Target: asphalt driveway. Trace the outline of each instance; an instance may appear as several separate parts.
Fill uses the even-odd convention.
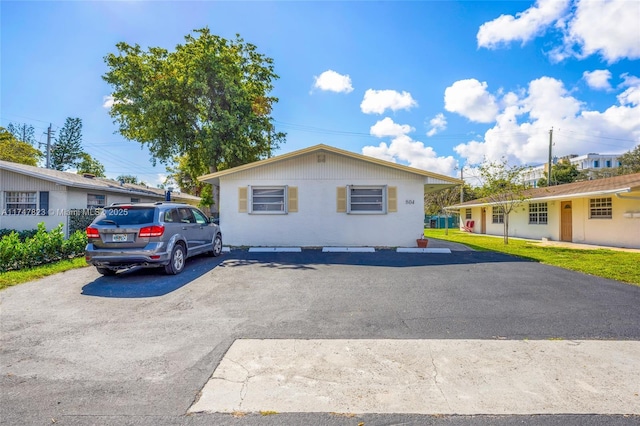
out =
[[[273,415],[186,414],[221,360],[236,339],[341,339],[640,340],[640,288],[492,253],[454,250],[451,254],[415,254],[380,251],[373,253],[325,253],[305,250],[300,253],[255,253],[237,250],[215,259],[199,258],[189,261],[183,274],[171,277],[152,271],[139,271],[116,277],[102,277],[92,268],[82,268],[8,289],[0,293],[2,418],[3,424],[153,424],[369,424],[408,422],[436,424],[515,424],[523,421],[520,416],[489,417],[394,415],[345,416],[326,413],[297,413]],[[554,424],[636,424],[640,419],[632,416],[564,416],[527,418],[527,423]]]

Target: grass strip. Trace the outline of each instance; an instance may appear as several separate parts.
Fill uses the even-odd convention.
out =
[[[576,249],[553,246],[543,246],[539,241],[515,239],[510,238],[508,246],[504,244],[502,237],[485,236],[450,229],[447,236],[444,229],[425,229],[424,233],[427,238],[434,238],[463,244],[480,251],[493,251],[516,256],[541,263],[600,277],[640,286],[640,253],[619,251],[607,249],[596,249],[590,250]]]
[[[11,271],[0,274],[0,290],[19,284],[69,270],[88,266],[83,256],[74,259],[64,260],[23,270]]]

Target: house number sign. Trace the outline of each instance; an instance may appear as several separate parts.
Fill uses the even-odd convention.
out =
[[[406,199],[405,202],[405,204],[409,205],[413,205],[414,204],[414,200],[412,200]]]

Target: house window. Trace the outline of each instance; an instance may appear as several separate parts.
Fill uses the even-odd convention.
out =
[[[599,166],[599,162],[598,160],[594,160],[593,165],[594,168],[598,168]]]
[[[250,189],[251,202],[250,203],[252,213],[261,213],[270,214],[287,213],[287,202],[286,204],[287,186],[257,187],[252,186]]]
[[[496,206],[492,207],[492,223],[496,224],[499,223],[504,223],[504,209],[500,206]]]
[[[472,218],[472,210],[470,209],[465,209],[465,220],[471,220]]]
[[[102,194],[87,194],[87,208],[89,209],[93,209],[104,208],[106,204],[106,196]]]
[[[548,218],[548,207],[546,202],[542,203],[529,203],[529,224],[547,224]]]
[[[9,191],[5,193],[5,204],[6,214],[11,215],[15,215],[36,214],[37,210],[37,192],[19,192]]]
[[[589,213],[589,219],[612,219],[612,197],[607,198],[594,198],[589,200],[589,204],[590,208]]]
[[[347,199],[348,213],[377,213],[381,214],[386,213],[386,195],[385,186],[348,186],[347,191],[348,201]]]
[[[130,202],[133,203],[138,203],[140,202],[140,198],[132,198],[134,197],[130,198]]]
[[[606,160],[605,164],[607,168],[609,168],[613,165],[612,164],[611,160]]]

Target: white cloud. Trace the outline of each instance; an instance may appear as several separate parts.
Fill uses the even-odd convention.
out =
[[[552,60],[558,62],[570,57],[582,59],[599,53],[607,62],[612,63],[624,58],[633,59],[640,59],[640,43],[638,43],[638,24],[640,20],[640,10],[637,0],[609,0],[605,1],[587,0],[538,0],[534,6],[516,15],[503,15],[481,25],[477,34],[477,46],[492,49],[517,41],[524,44],[537,36],[543,35],[551,28],[560,36],[555,47],[550,50],[549,55]]]
[[[109,96],[103,96],[103,105],[101,105],[105,108],[110,108],[113,106],[114,102],[114,97],[111,95],[107,95]]]
[[[342,75],[332,70],[327,70],[318,76],[314,76],[315,82],[314,87],[324,91],[330,91],[340,93],[349,93],[354,90],[352,84],[351,79],[349,75]]]
[[[403,109],[408,110],[413,107],[417,106],[417,102],[412,98],[411,94],[405,91],[401,93],[393,90],[378,90],[368,89],[365,94],[360,106],[362,112],[368,114],[373,113],[382,114],[387,109],[394,111]]]
[[[447,125],[447,121],[443,113],[439,113],[433,118],[429,121],[430,129],[427,133],[429,137],[433,136],[437,133],[446,129]]]
[[[633,59],[640,59],[640,47],[638,26],[640,22],[640,7],[637,0],[611,0],[607,1],[577,0],[575,12],[568,20],[568,25],[564,28],[565,36],[563,46],[555,49],[552,53],[554,60],[561,60],[572,55],[580,59],[599,53],[607,62],[612,63],[624,58]]]
[[[374,125],[370,129],[370,134],[379,138],[392,136],[395,137],[409,133],[415,131],[415,129],[408,125],[402,125],[395,123],[390,117],[385,117],[384,119],[379,121]]]
[[[589,87],[593,89],[600,90],[611,90],[611,85],[609,81],[611,78],[611,72],[608,70],[596,70],[591,72],[586,71],[583,73],[583,77],[587,83]]]
[[[449,176],[453,176],[457,162],[452,156],[442,157],[438,157],[432,147],[425,146],[422,142],[414,140],[406,135],[402,135],[393,139],[389,145],[383,142],[376,146],[365,146],[362,150],[363,154],[388,161],[395,162],[401,161],[407,163],[411,167],[429,171]]]
[[[570,0],[538,0],[534,6],[514,16],[510,15],[503,15],[480,26],[477,36],[478,47],[493,48],[515,41],[521,41],[523,44],[540,34],[546,28],[561,17],[564,13],[568,6]]]
[[[549,138],[549,129],[554,128],[554,155],[559,156],[604,151],[601,136],[617,139],[615,148],[606,148],[611,153],[623,152],[634,147],[640,140],[640,79],[633,76],[624,75],[623,92],[618,95],[618,103],[601,112],[586,109],[586,104],[570,94],[561,81],[548,77],[544,77],[531,81],[526,91],[519,93],[512,92],[505,94],[502,100],[503,108],[497,116],[495,125],[486,132],[482,140],[474,140],[458,145],[454,149],[459,155],[467,159],[467,163],[481,163],[483,159],[496,160],[505,157],[514,163],[529,164],[536,164],[544,162],[548,156]]]
[[[444,98],[446,111],[457,113],[475,122],[488,123],[494,121],[498,111],[498,107],[494,96],[487,92],[487,82],[480,83],[477,79],[458,80],[445,90],[445,94]]]

